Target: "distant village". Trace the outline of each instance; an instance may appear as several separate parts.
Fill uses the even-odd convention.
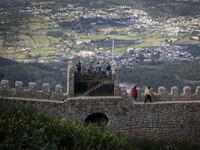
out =
[[[52,9],[52,5],[54,5],[54,2],[47,3],[41,2],[33,2],[24,9],[20,8],[19,12],[25,13],[30,13],[35,16],[43,16],[46,21],[53,20],[57,22],[54,28],[61,28],[61,25],[63,22],[68,23],[70,22],[69,27],[76,36],[79,32],[83,32],[87,31],[87,27],[76,21],[81,18],[84,19],[90,19],[90,22],[87,22],[89,26],[88,28],[92,27],[93,29],[98,23],[104,25],[102,21],[104,19],[115,19],[114,23],[127,26],[139,32],[143,31],[143,29],[148,29],[149,31],[162,30],[163,32],[167,32],[171,35],[177,36],[181,32],[200,32],[199,23],[200,25],[200,16],[197,16],[197,18],[179,16],[174,18],[165,18],[161,23],[159,20],[153,19],[145,12],[142,10],[132,8],[128,6],[124,6],[108,5],[98,9],[92,9],[93,2],[90,3],[91,7],[84,7],[80,5],[76,4],[67,4],[60,7],[58,5],[57,9]],[[125,52],[121,53],[115,53],[115,42],[113,39],[112,49],[106,51],[103,47],[99,47],[91,52],[86,52],[82,51],[68,55],[67,54],[54,61],[57,61],[61,59],[68,60],[72,59],[75,57],[80,56],[91,60],[95,59],[104,60],[117,60],[120,67],[124,67],[133,68],[135,63],[146,62],[163,62],[186,61],[190,61],[196,59],[200,59],[200,56],[196,56],[192,55],[189,51],[185,51],[187,47],[173,45],[171,44],[177,40],[176,38],[171,38],[166,40],[152,48],[139,48],[129,47]],[[5,15],[11,15],[13,12],[5,11],[1,7],[0,16]],[[198,42],[200,41],[199,36],[193,36],[192,39]],[[86,42],[89,44],[93,44],[92,39]],[[81,43],[86,41],[76,41],[76,45]],[[5,24],[5,23],[2,19],[0,25]],[[101,1],[95,3],[101,4]],[[94,20],[97,18],[102,18],[98,20]],[[119,19],[121,18],[129,18],[127,19]]]

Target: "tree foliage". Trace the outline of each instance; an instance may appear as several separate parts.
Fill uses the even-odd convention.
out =
[[[57,150],[61,149],[66,150],[86,150],[97,149],[101,150],[110,149],[121,150],[125,149],[125,139],[117,137],[117,135],[105,130],[103,130],[92,125],[86,126],[77,123],[69,122],[65,121],[61,119],[52,117],[46,114],[32,110],[21,108],[16,108],[12,106],[3,104],[3,109],[1,102],[0,117],[0,138],[1,136],[0,145],[0,149],[25,149],[34,150],[38,149],[49,150]]]
[[[61,84],[65,89],[66,87],[66,79],[67,81],[66,75],[67,67],[66,63],[50,63],[46,64],[34,63],[19,63],[9,60],[2,58],[0,58],[0,80],[4,79],[9,81],[11,87],[15,87],[14,86],[15,81],[23,81],[25,87],[27,87],[29,82],[36,82],[39,87],[42,87],[42,84],[45,83],[50,83],[52,89],[53,88],[54,88],[56,84]]]
[[[120,72],[120,81],[123,82],[128,82],[137,84],[140,87],[146,86],[150,86],[156,89],[160,86],[163,86],[170,90],[172,86],[177,86],[180,88],[184,88],[182,87],[188,85],[192,87],[193,87],[193,91],[198,84],[199,86],[200,78],[200,61],[194,61],[192,62],[184,62],[170,63],[166,63],[158,65],[144,64],[136,65],[134,69],[122,69]]]

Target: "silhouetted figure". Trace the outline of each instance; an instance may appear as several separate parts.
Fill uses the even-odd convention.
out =
[[[81,64],[79,60],[78,63],[76,65],[76,69],[79,74],[81,71]]]
[[[107,61],[106,66],[106,76],[109,77],[111,72],[111,67],[109,63]]]
[[[145,92],[146,98],[144,102],[145,104],[148,99],[149,99],[152,104],[152,101],[151,94],[150,87],[146,87],[148,88],[145,88]]]

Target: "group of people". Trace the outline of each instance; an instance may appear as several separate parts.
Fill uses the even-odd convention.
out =
[[[131,92],[131,98],[132,96],[131,103],[135,103],[137,100],[138,94],[137,90],[137,86],[134,86]],[[144,101],[144,103],[146,103],[148,99],[152,104],[152,100],[151,95],[152,97],[151,91],[151,87],[146,87],[145,89],[145,93],[146,97]],[[109,76],[111,72],[111,67],[109,63],[107,62],[105,67],[106,71],[106,76]],[[98,62],[95,67],[95,69],[97,73],[101,73],[102,71],[102,67],[100,63]],[[81,64],[81,63],[79,60],[78,63],[76,65],[76,70],[79,74],[81,71],[81,67],[82,69]]]
[[[111,64],[110,66],[109,62],[107,62],[105,67],[106,71],[106,76],[109,76],[111,73]],[[101,73],[102,71],[102,67],[100,63],[98,62],[95,67],[95,71],[98,73]],[[78,63],[76,65],[76,70],[79,74],[81,71],[81,63],[79,60]]]
[[[152,104],[152,97],[151,99],[152,94],[151,91],[151,87],[146,87],[145,89],[145,93],[146,97],[144,101],[144,103],[146,103],[148,99]],[[131,98],[132,96],[131,103],[135,103],[137,100],[138,94],[137,90],[137,86],[134,86],[131,92]]]

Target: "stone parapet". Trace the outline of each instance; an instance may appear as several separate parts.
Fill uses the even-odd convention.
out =
[[[200,100],[200,86],[197,86],[195,91],[196,92],[192,93],[192,90],[190,86],[185,86],[182,91],[176,86],[171,87],[171,89],[169,93],[167,91],[165,87],[163,86],[162,86],[158,88],[158,92],[156,92],[152,91],[152,98],[154,102],[159,101],[185,101]],[[138,101],[144,101],[146,96],[144,90],[139,89],[138,92]],[[131,98],[129,94],[127,97],[124,93],[122,96],[122,97],[129,98]]]
[[[54,91],[50,91],[50,84],[48,83],[43,83],[42,88],[42,90],[37,90],[39,89],[36,84],[35,82],[30,82],[28,88],[24,88],[23,86],[23,82],[21,81],[16,81],[15,83],[15,87],[13,88],[10,87],[9,82],[8,80],[2,80],[0,84],[0,96],[30,98],[42,99],[53,100],[63,100],[69,97],[73,97],[74,95],[74,87],[72,81],[69,81],[70,83],[69,82],[70,85],[68,89],[68,93],[63,93],[63,89],[62,85],[59,84],[55,86],[55,90]],[[152,91],[152,98],[154,102],[163,101],[185,101],[200,100],[200,86],[197,86],[196,89],[194,93],[192,93],[192,90],[190,86],[185,86],[182,91],[177,87],[175,86],[171,87],[171,89],[169,93],[167,92],[166,87],[162,86],[158,88],[158,92],[156,92]],[[128,96],[124,94],[123,93],[123,92],[119,90],[118,84],[118,80],[116,80],[115,83],[114,88],[115,96],[118,95],[128,99],[131,98],[129,94]],[[139,89],[138,92],[139,98],[138,96],[138,101],[144,101],[145,97],[144,90]],[[69,79],[74,80],[71,78],[67,78]]]
[[[63,87],[59,84],[55,86],[55,92],[52,91],[51,93],[50,89],[50,84],[48,83],[43,83],[42,90],[38,90],[37,84],[34,82],[29,82],[29,86],[28,88],[24,88],[23,86],[23,82],[21,81],[16,81],[15,84],[15,88],[11,88],[8,80],[2,80],[0,86],[0,96],[9,97],[16,97],[29,98],[53,100],[63,100],[67,98],[67,97],[66,93],[63,93],[62,88]]]

